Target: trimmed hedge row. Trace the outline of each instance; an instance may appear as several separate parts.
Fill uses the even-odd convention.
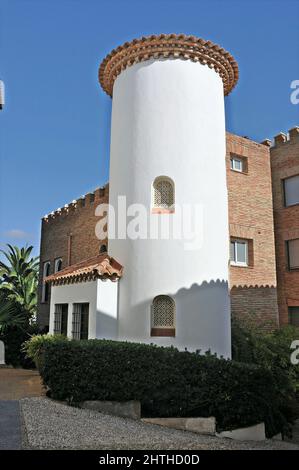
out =
[[[36,337],[32,340],[38,344],[38,352],[35,356],[38,361],[43,382],[50,390],[51,398],[67,401],[74,404],[86,400],[140,400],[144,416],[158,417],[179,416],[216,416],[218,430],[229,429],[265,422],[267,435],[271,436],[286,429],[289,418],[292,394],[290,388],[289,402],[285,394],[283,404],[277,389],[274,377],[270,371],[260,367],[218,358],[208,354],[204,356],[188,352],[180,352],[174,348],[166,348],[142,344],[101,340],[77,341]],[[34,347],[31,346],[30,355],[34,357]]]

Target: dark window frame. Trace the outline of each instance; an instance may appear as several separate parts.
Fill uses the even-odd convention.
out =
[[[54,307],[54,334],[61,334],[67,337],[68,323],[68,311],[69,307],[68,303],[63,303],[59,304],[55,304]],[[57,324],[56,315],[61,312],[59,312],[55,311],[57,310],[57,306],[61,306],[62,307],[60,323],[60,329],[59,332],[57,328]]]
[[[49,276],[51,273],[50,274],[51,266],[51,261],[49,260],[45,261],[44,261],[42,267],[42,294],[41,303],[46,304],[48,304],[50,299],[50,284],[44,282],[45,277]],[[47,264],[48,268],[46,275],[45,272],[45,267]]]
[[[299,309],[299,305],[297,306],[288,306],[288,323],[291,325],[299,327],[299,318],[298,320],[297,319],[298,323],[297,325],[296,322],[292,321],[292,309],[297,309],[298,311],[298,312],[295,313],[298,313],[298,318],[299,316]]]
[[[298,271],[299,271],[299,266],[297,267],[291,267],[290,258],[289,242],[293,241],[294,240],[299,240],[299,238],[297,238],[293,239],[285,240],[285,251],[286,253],[287,269],[289,272]]]
[[[76,302],[73,304],[72,321],[72,338],[74,339],[81,340],[88,339],[89,331],[89,302]],[[75,337],[78,335],[79,333],[79,337]],[[80,311],[74,311],[78,310]],[[79,309],[78,308],[79,305]]]
[[[282,181],[282,186],[283,200],[283,204],[284,208],[287,208],[297,206],[299,205],[299,201],[293,204],[286,205],[286,188],[285,184],[286,180],[287,180],[294,177],[299,177],[299,174],[295,174],[290,176],[282,178],[281,183]]]

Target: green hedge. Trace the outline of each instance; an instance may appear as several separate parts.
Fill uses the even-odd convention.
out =
[[[25,330],[15,327],[9,327],[4,333],[0,334],[0,340],[4,342],[5,346],[5,363],[14,367],[22,367],[28,369],[35,368],[35,365],[31,358],[28,357],[22,349],[22,346],[25,341],[27,341],[30,336],[37,333],[38,329],[34,326],[27,325]]]
[[[38,351],[40,370],[44,383],[50,390],[51,397],[60,400],[66,400],[71,403],[78,403],[85,400],[141,400],[143,416],[216,416],[218,429],[230,429],[265,422],[267,435],[271,436],[286,429],[287,422],[290,417],[290,408],[292,393],[290,388],[288,399],[282,403],[273,374],[264,368],[217,358],[211,355],[201,356],[195,353],[180,352],[174,348],[166,348],[150,345],[102,340],[72,341],[60,338],[56,340],[48,336],[41,340],[37,338],[27,348],[32,357],[36,356]]]
[[[299,365],[291,364],[290,357],[292,351],[290,347],[293,341],[299,339],[299,328],[289,325],[276,329],[270,333],[266,333],[254,327],[250,327],[234,318],[232,322],[232,351],[233,359],[243,362],[259,365],[269,369],[273,371],[277,369],[278,373],[281,371],[287,374],[292,384],[299,392]]]
[[[286,409],[285,414],[290,416],[290,420],[299,419],[299,364],[295,365],[291,363],[290,357],[292,351],[290,347],[293,341],[299,339],[299,328],[289,325],[284,326],[269,333],[267,333],[256,327],[245,323],[233,317],[232,326],[232,355],[234,360],[254,364],[271,371],[275,379],[275,383],[282,407],[289,402],[290,387],[297,396],[297,400],[292,401],[291,410]]]

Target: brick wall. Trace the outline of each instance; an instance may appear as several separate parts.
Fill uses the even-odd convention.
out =
[[[229,210],[230,237],[249,240],[249,254],[250,262],[248,267],[230,266],[230,281],[232,314],[261,325],[271,328],[277,324],[278,316],[276,282],[275,252],[273,218],[270,158],[269,147],[256,143],[246,138],[227,133],[227,153],[226,157]],[[230,159],[232,154],[243,157],[245,164],[245,173],[239,173],[230,169]]]
[[[280,324],[288,324],[288,306],[299,306],[299,271],[289,271],[288,267],[286,251],[286,240],[299,238],[299,205],[295,205],[290,207],[284,207],[284,200],[282,179],[299,174],[299,128],[295,128],[289,131],[289,141],[284,133],[275,137],[274,146],[270,148],[272,177],[275,233],[277,272],[278,288],[278,301],[280,317]]]
[[[96,236],[95,231],[96,223],[101,219],[95,215],[95,208],[101,203],[108,203],[108,195],[109,189],[107,184],[105,187],[97,189],[94,193],[90,193],[65,207],[60,211],[55,211],[46,218],[42,218],[40,254],[40,268],[38,298],[38,322],[41,327],[47,327],[49,323],[49,319],[50,297],[46,303],[42,301],[42,288],[43,266],[46,261],[50,261],[51,265],[50,270],[51,275],[54,271],[54,267],[55,259],[62,258],[62,269],[69,265],[79,262],[94,256],[99,253],[99,249],[102,244],[107,244],[107,240],[99,240]]]

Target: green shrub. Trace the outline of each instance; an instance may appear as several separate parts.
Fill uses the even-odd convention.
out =
[[[270,333],[266,333],[261,330],[256,329],[243,324],[235,318],[232,323],[232,356],[234,360],[245,362],[262,366],[279,375],[281,372],[287,375],[294,389],[299,391],[299,365],[292,364],[290,358],[292,352],[291,347],[292,342],[299,339],[299,328],[288,325],[275,330]]]
[[[29,369],[35,367],[34,363],[31,358],[27,357],[22,348],[23,343],[30,338],[30,335],[37,333],[37,327],[34,325],[27,325],[25,330],[15,327],[10,327],[6,329],[4,333],[0,334],[0,340],[4,341],[5,347],[5,360],[6,364],[11,365],[15,367],[21,367]]]
[[[60,341],[67,341],[67,338],[63,335],[55,335],[55,336],[48,334],[42,335],[35,335],[23,343],[22,348],[23,352],[29,360],[33,361],[37,369],[41,370],[43,366],[43,355],[44,349],[46,344],[53,342],[56,344]]]
[[[290,347],[293,341],[299,338],[299,328],[293,326],[287,325],[268,333],[234,319],[232,323],[232,356],[234,360],[243,361],[260,366],[271,371],[275,379],[276,391],[280,397],[281,407],[289,402],[290,392],[293,397],[293,391],[297,396],[297,400],[292,400],[292,410],[287,410],[284,412],[294,419],[299,418],[299,365],[292,364],[290,358],[292,351]]]
[[[216,416],[218,430],[235,428],[265,422],[267,435],[271,436],[286,429],[291,412],[290,403],[292,399],[292,389],[282,407],[281,398],[277,391],[276,379],[269,369],[217,358],[212,355],[201,356],[195,353],[181,352],[174,348],[164,348],[151,345],[101,340],[77,341],[46,336],[42,338],[35,337],[32,341],[34,346],[27,345],[27,353],[33,358],[39,357],[38,362],[44,383],[50,390],[52,398],[77,403],[86,400],[141,400],[143,416]]]

